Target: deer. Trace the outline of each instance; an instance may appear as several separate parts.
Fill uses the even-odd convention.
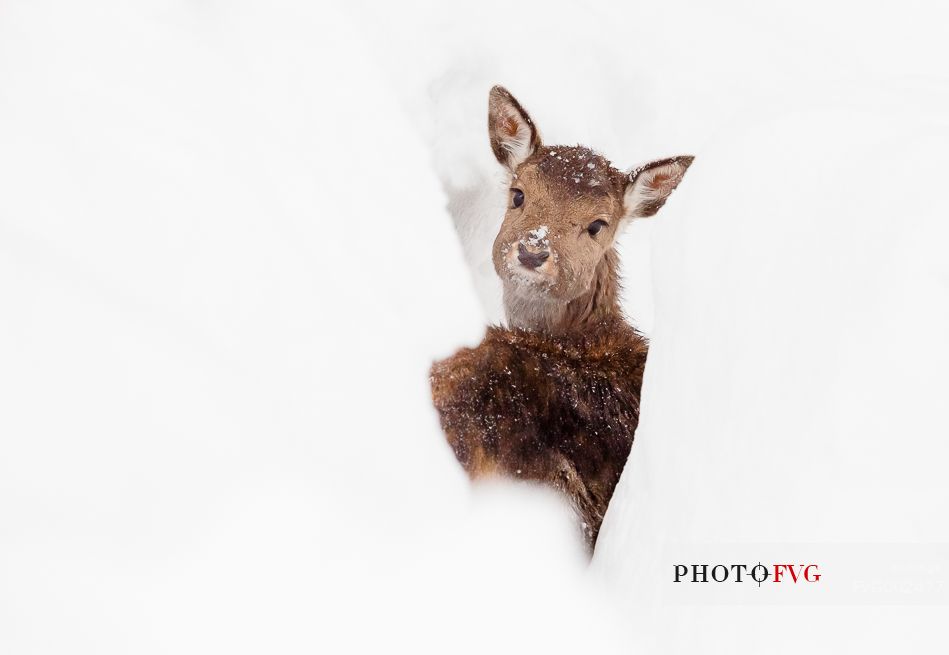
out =
[[[536,125],[516,98],[501,85],[490,89],[488,104],[489,144],[509,183],[508,205],[492,249],[493,266],[501,281],[506,326],[489,326],[481,343],[433,364],[430,375],[433,403],[453,454],[472,480],[499,476],[548,485],[564,494],[576,514],[583,539],[592,554],[607,507],[630,452],[639,418],[641,389],[649,341],[627,319],[620,304],[619,259],[614,245],[619,231],[630,221],[655,215],[677,187],[694,159],[690,154],[651,161],[623,173],[602,156],[586,146],[544,145]]]

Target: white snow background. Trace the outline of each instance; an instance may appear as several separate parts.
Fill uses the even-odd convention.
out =
[[[931,3],[905,2],[885,10],[858,3],[593,3],[15,2],[0,2],[0,653],[416,652],[940,652],[947,606],[908,604],[896,594],[868,604],[821,604],[821,598],[732,605],[669,597],[671,563],[680,553],[755,556],[755,545],[818,560],[880,544],[949,543],[948,445],[949,223],[949,85],[943,14]],[[652,338],[639,433],[589,568],[564,505],[551,494],[511,483],[470,486],[444,442],[428,397],[428,364],[477,339],[500,312],[489,248],[503,211],[504,183],[487,145],[486,90],[502,82],[525,104],[548,141],[593,145],[620,166],[683,152],[698,156],[680,188],[656,218],[632,226],[622,238],[627,310]]]

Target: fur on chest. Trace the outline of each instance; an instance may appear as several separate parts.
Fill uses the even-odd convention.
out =
[[[480,346],[461,350],[453,356],[435,364],[432,370],[433,398],[445,429],[479,430],[484,444],[489,450],[505,439],[518,439],[533,448],[554,448],[575,460],[584,469],[582,453],[588,452],[594,461],[615,460],[625,462],[639,417],[639,397],[648,346],[645,339],[626,324],[613,324],[584,335],[557,338],[517,329],[490,328]]]

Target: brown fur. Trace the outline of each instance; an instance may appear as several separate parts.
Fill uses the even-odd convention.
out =
[[[549,484],[563,491],[578,510],[591,547],[595,541],[604,514],[629,453],[639,414],[639,394],[647,351],[647,341],[623,321],[607,321],[589,326],[586,332],[553,338],[536,332],[491,327],[479,347],[465,349],[432,367],[433,398],[450,444],[459,461],[474,478],[496,473]]]
[[[489,131],[491,146],[499,162],[511,172],[511,202],[493,248],[495,269],[503,281],[505,308],[510,328],[490,327],[482,343],[435,364],[431,372],[433,400],[449,443],[472,479],[497,474],[552,485],[566,494],[581,518],[589,546],[594,546],[605,511],[630,451],[639,416],[639,398],[648,347],[645,339],[625,321],[619,306],[618,257],[612,243],[623,220],[655,214],[681,179],[693,159],[689,156],[656,161],[624,174],[603,157],[583,146],[544,146],[526,110],[505,90],[495,86],[489,99]],[[515,205],[514,194],[522,194],[523,202]]]

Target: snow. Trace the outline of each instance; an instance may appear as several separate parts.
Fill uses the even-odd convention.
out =
[[[916,6],[853,9],[806,2],[751,10],[744,2],[529,6],[488,0],[474,4],[100,2],[94,8],[50,0],[0,6],[0,649],[4,652],[595,652],[934,651],[945,606],[914,604],[916,596],[862,597],[839,572],[888,543],[896,555],[949,541],[945,398],[949,323],[945,172],[949,163],[949,89],[939,8]],[[429,362],[479,340],[485,322],[501,319],[500,288],[490,254],[506,201],[506,181],[486,142],[486,90],[503,83],[530,112],[547,144],[589,144],[620,167],[659,157],[693,153],[697,160],[658,217],[633,224],[621,238],[626,309],[652,337],[640,430],[589,569],[568,512],[554,495],[517,483],[470,486],[445,445],[427,394]],[[670,563],[680,557],[745,560],[771,555],[824,559],[828,596],[722,598],[669,588]]]
[[[511,649],[589,645],[586,631],[543,635],[548,621],[600,626],[611,611],[591,590],[572,519],[555,496],[522,486],[488,485],[473,492],[443,438],[428,392],[430,362],[482,337],[484,320],[428,154],[368,53],[364,35],[338,10],[290,4],[106,6],[96,13],[74,5],[5,4],[0,26],[0,178],[0,531],[0,652],[177,652],[445,652],[485,652],[500,640]],[[609,652],[609,624],[593,641]]]
[[[549,232],[549,226],[544,225],[532,230],[528,233],[527,244],[532,247],[545,246],[549,243],[547,239]]]

